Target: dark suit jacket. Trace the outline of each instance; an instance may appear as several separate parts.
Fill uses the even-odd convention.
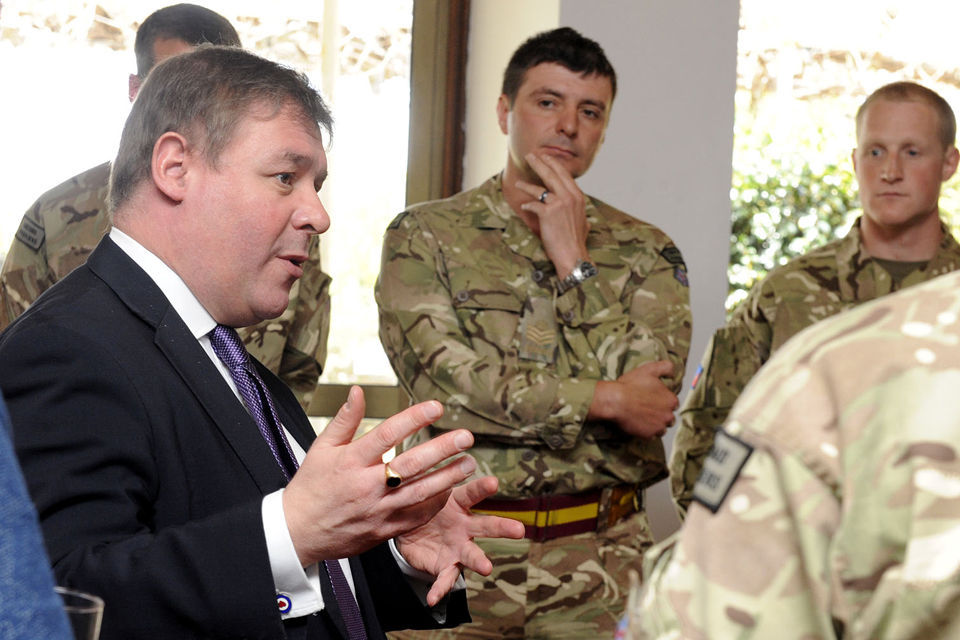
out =
[[[334,597],[325,593],[325,612],[284,624],[279,616],[261,517],[261,497],[286,485],[284,477],[251,418],[152,279],[107,237],[82,266],[47,292],[0,336],[0,387],[6,397],[15,429],[14,439],[28,485],[39,512],[49,553],[59,582],[102,596],[106,602],[102,639],[165,638],[346,638]],[[360,604],[371,638],[383,637],[383,630],[437,626],[406,583],[384,543],[351,561]],[[284,424],[305,450],[313,439],[313,430],[291,392],[265,368],[259,367]],[[462,591],[448,602],[448,622],[454,624],[468,619]]]

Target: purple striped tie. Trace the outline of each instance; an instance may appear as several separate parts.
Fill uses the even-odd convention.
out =
[[[242,342],[233,328],[218,324],[209,335],[214,352],[228,369],[248,410],[255,421],[262,436],[267,443],[289,482],[298,465],[264,382],[256,371]],[[333,590],[349,633],[350,640],[368,640],[365,628],[357,602],[351,591],[345,575],[338,561],[324,561]]]

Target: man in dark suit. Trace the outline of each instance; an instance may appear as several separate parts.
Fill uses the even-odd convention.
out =
[[[144,85],[128,119],[112,171],[110,199],[114,228],[83,265],[47,292],[0,337],[0,382],[16,426],[17,448],[59,582],[102,596],[106,602],[102,638],[380,638],[390,628],[450,626],[467,619],[463,592],[455,587],[462,567],[489,574],[490,562],[472,542],[473,536],[521,537],[521,524],[500,518],[472,516],[469,507],[496,492],[496,480],[485,477],[460,486],[477,465],[468,455],[444,462],[473,445],[469,431],[453,431],[382,464],[383,453],[442,414],[440,403],[424,402],[396,415],[356,442],[351,440],[365,409],[357,388],[317,440],[290,390],[234,343],[233,327],[247,326],[283,312],[291,285],[301,274],[311,237],[326,230],[330,222],[317,194],[327,174],[321,128],[329,134],[332,117],[304,76],[236,48],[203,47],[159,64]]]

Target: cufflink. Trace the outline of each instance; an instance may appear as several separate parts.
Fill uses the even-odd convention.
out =
[[[290,611],[292,607],[292,602],[289,596],[285,594],[277,594],[277,599],[279,611],[282,614],[286,613]]]

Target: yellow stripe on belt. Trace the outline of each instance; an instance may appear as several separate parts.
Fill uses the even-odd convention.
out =
[[[547,511],[502,511],[486,510],[474,508],[472,511],[477,514],[498,516],[518,520],[524,525],[542,527],[560,525],[586,520],[596,519],[599,511],[598,502],[585,505]]]

